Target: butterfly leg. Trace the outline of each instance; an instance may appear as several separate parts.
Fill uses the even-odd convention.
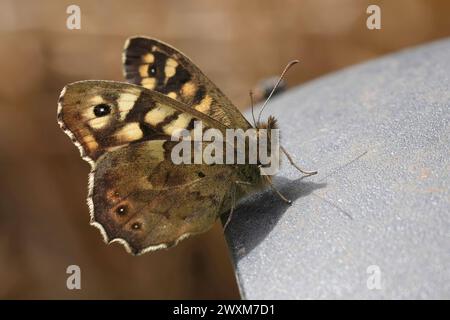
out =
[[[304,176],[309,176],[314,175],[318,173],[318,171],[307,171],[301,168],[295,163],[290,154],[286,151],[284,147],[280,146],[280,147],[282,151],[286,156],[291,165],[293,166],[299,171],[304,174],[306,175]]]
[[[226,229],[231,220],[235,205],[236,199],[235,200],[236,192],[236,187],[234,183],[231,192],[231,207],[226,223],[224,224],[223,231],[225,232]]]
[[[263,176],[266,180],[272,189],[282,200],[288,204],[292,204],[292,201],[288,199],[277,190],[270,179],[269,176]]]
[[[240,185],[238,184],[245,185],[252,185],[252,183],[245,181],[240,181],[238,180],[234,182],[231,192],[231,208],[226,222],[223,229],[225,233],[226,228],[231,220],[234,210],[236,203],[236,198],[235,200],[236,194],[236,185]]]

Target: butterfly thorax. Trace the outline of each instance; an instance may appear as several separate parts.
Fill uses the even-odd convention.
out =
[[[237,165],[238,170],[237,172],[237,176],[239,188],[237,189],[242,192],[238,195],[238,199],[245,196],[247,194],[259,190],[263,189],[268,186],[271,180],[271,176],[263,176],[261,170],[265,166],[267,166],[271,164],[262,165],[259,158],[258,159],[257,164],[253,164],[247,163],[243,165]],[[273,116],[269,116],[267,122],[263,123],[258,123],[256,127],[258,136],[258,138],[260,134],[267,134],[267,139],[270,140],[271,134],[271,129],[278,129],[277,120]],[[272,151],[270,142],[266,145],[268,149],[266,153],[271,154]],[[258,149],[259,147],[259,138],[258,140]],[[246,150],[248,153],[248,146]],[[248,160],[248,156],[246,159]]]

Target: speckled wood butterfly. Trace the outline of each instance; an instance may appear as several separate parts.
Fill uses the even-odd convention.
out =
[[[133,37],[126,41],[123,56],[124,75],[129,83],[106,81],[82,81],[69,84],[62,91],[59,99],[57,118],[61,127],[79,149],[83,159],[90,163],[88,203],[91,215],[91,224],[99,228],[106,242],[121,242],[132,255],[158,249],[171,247],[187,236],[207,231],[221,214],[234,208],[236,201],[248,194],[271,184],[270,177],[261,175],[259,164],[232,165],[228,164],[175,164],[171,161],[170,153],[175,143],[170,138],[173,132],[180,129],[193,130],[195,121],[201,121],[204,129],[213,128],[224,131],[228,128],[248,129],[253,127],[222,92],[181,52],[157,40],[141,37]],[[268,123],[254,126],[260,128],[275,128],[276,121],[270,117]]]

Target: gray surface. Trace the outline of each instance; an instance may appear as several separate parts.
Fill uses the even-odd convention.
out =
[[[274,115],[279,119],[283,144],[304,168],[320,170],[317,176],[301,179],[299,173],[285,161],[275,183],[283,193],[294,201],[292,206],[285,205],[270,191],[253,196],[236,210],[226,233],[234,260],[242,295],[246,299],[374,298],[450,298],[450,194],[449,190],[450,152],[450,39],[403,52],[350,68],[299,87],[273,100],[264,113]],[[380,266],[382,290],[368,290],[366,282],[369,276],[366,268],[371,265]]]

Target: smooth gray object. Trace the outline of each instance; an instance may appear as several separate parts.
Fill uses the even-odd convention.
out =
[[[291,206],[285,204],[270,190],[253,196],[241,203],[235,212],[226,232],[227,239],[233,256],[242,297],[248,299],[371,299],[450,298],[450,194],[449,190],[450,152],[450,39],[391,55],[332,74],[296,88],[272,100],[263,117],[272,114],[279,120],[283,144],[303,168],[320,170],[318,175],[302,179],[300,174],[285,161],[275,181],[279,190],[294,201]],[[368,290],[367,279],[375,273],[368,267],[374,265],[380,268],[381,289]]]

